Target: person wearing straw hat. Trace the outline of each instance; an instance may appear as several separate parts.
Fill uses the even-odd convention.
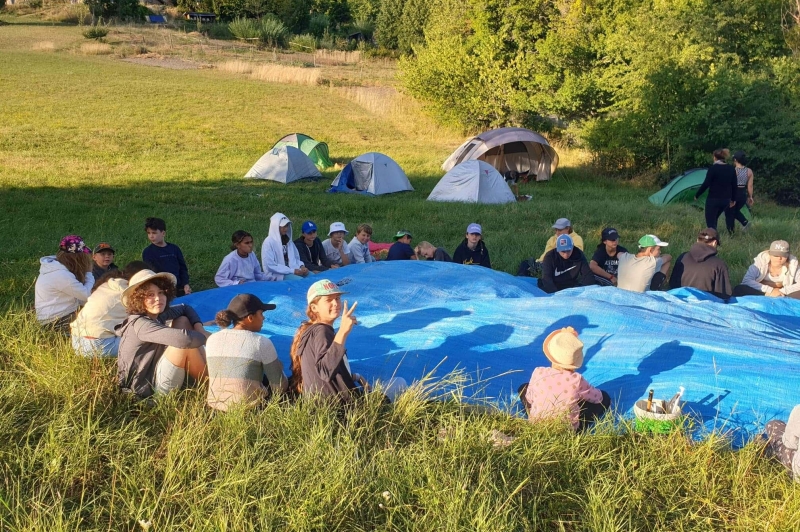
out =
[[[118,381],[121,389],[135,394],[140,398],[146,398],[156,394],[164,394],[183,387],[187,374],[197,382],[207,379],[205,354],[203,348],[209,334],[203,327],[200,318],[190,306],[183,304],[169,306],[176,294],[176,277],[169,272],[156,273],[146,268],[133,275],[122,295],[122,302],[128,313],[128,317],[116,330],[116,334],[121,337],[118,350]]]
[[[578,332],[571,326],[551,332],[543,342],[543,352],[551,363],[551,367],[538,367],[533,371],[529,383],[520,388],[520,395],[531,422],[556,419],[567,420],[575,430],[586,430],[610,408],[611,400],[607,393],[591,386],[577,370],[583,365],[583,349],[584,345],[578,337]]]
[[[389,249],[386,260],[388,261],[395,260],[416,260],[417,258],[414,250],[410,245],[413,238],[412,234],[409,231],[400,229],[393,238],[394,239],[394,243]]]
[[[672,256],[665,254],[661,255],[661,248],[670,245],[660,240],[657,236],[647,234],[638,240],[638,254],[626,253],[619,253],[618,275],[617,286],[622,289],[642,293],[649,289],[658,291],[665,280],[671,264]]]
[[[789,297],[795,299],[800,299],[800,270],[797,257],[792,255],[789,243],[784,240],[777,240],[772,242],[769,248],[755,257],[754,261],[745,274],[741,284],[733,288],[733,297],[753,295],[757,296],[778,297]]]
[[[298,395],[309,394],[338,399],[342,404],[349,404],[363,392],[356,385],[356,381],[364,383],[364,388],[368,388],[363,379],[351,373],[346,354],[346,341],[353,328],[358,322],[354,312],[357,302],[348,308],[348,301],[341,302],[341,296],[346,293],[338,285],[327,279],[322,279],[311,285],[307,292],[307,305],[306,314],[309,320],[302,323],[295,334],[290,353],[292,373],[289,380],[290,391]],[[387,383],[384,392],[391,401],[407,387],[403,379],[398,378]],[[339,331],[334,330],[333,324],[341,316]]]

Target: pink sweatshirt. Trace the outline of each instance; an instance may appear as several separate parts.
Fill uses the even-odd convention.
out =
[[[526,398],[530,405],[529,419],[532,421],[544,419],[558,419],[566,417],[576,430],[579,425],[579,414],[580,410],[579,401],[598,403],[602,402],[602,392],[589,384],[580,373],[548,367],[537,367],[532,374],[526,394]]]

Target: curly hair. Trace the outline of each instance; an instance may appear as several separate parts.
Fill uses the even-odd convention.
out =
[[[176,296],[176,289],[174,284],[169,280],[163,277],[156,277],[149,281],[138,286],[128,298],[127,303],[127,312],[131,315],[145,315],[147,312],[144,302],[150,285],[152,284],[163,290],[167,297],[167,307]]]
[[[302,323],[295,334],[293,342],[290,350],[291,366],[291,374],[289,378],[289,389],[298,395],[302,395],[302,383],[301,354],[299,351],[299,344],[307,328],[318,321],[319,315],[311,310],[311,305],[317,302],[321,298],[318,296],[309,303],[306,310],[306,314],[309,320]]]

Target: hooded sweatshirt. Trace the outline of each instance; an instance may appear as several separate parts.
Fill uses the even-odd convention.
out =
[[[127,317],[127,312],[121,301],[122,292],[128,287],[128,281],[121,278],[113,278],[104,283],[91,294],[86,304],[81,310],[76,319],[71,324],[71,334],[74,336],[94,338],[111,338],[115,336],[115,327],[121,324]]]
[[[541,289],[550,294],[569,288],[595,285],[594,275],[591,270],[585,256],[581,250],[574,247],[569,258],[565,259],[554,249],[547,253],[542,264],[542,276],[539,284]]]
[[[748,269],[742,281],[743,284],[766,293],[773,288],[762,284],[761,281],[768,277],[769,270],[770,258],[769,251],[764,251],[754,258],[754,262]],[[798,260],[796,256],[790,255],[789,259],[782,269],[780,279],[783,285],[779,292],[788,295],[800,290],[800,272],[798,266]]]
[[[91,294],[91,289],[94,284],[94,278],[91,273],[87,273],[85,282],[81,283],[64,265],[57,261],[55,256],[47,256],[40,259],[40,272],[35,284],[35,308],[37,320],[43,324],[53,322],[76,311],[82,305],[86,302]]]
[[[346,351],[342,345],[334,342],[335,334],[333,327],[322,323],[316,323],[306,328],[301,337],[298,347],[301,361],[302,383],[302,394],[316,394],[327,397],[337,396],[344,402],[349,402],[352,397],[352,391],[357,387],[348,369],[346,359]]]
[[[280,222],[285,219],[289,219],[281,213],[275,213],[270,219],[269,233],[262,244],[261,254],[264,273],[273,273],[279,280],[283,280],[284,276],[294,274],[295,271],[303,266],[299,253],[292,239],[292,225],[290,220],[288,224],[288,231],[285,236],[288,237],[284,244],[280,230]],[[288,257],[288,266],[286,261]]]
[[[491,269],[491,265],[488,250],[485,245],[483,240],[479,241],[474,250],[470,250],[468,246],[468,240],[465,238],[462,242],[456,249],[453,255],[453,262],[468,265],[480,265]]]
[[[695,242],[689,251],[680,255],[675,264],[670,280],[671,288],[690,287],[711,293],[724,299],[729,298],[732,292],[727,265],[722,259],[717,256],[717,249],[702,242]]]

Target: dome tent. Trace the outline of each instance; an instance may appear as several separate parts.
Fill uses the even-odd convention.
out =
[[[429,201],[501,204],[515,202],[516,198],[504,179],[493,166],[483,161],[476,160],[464,161],[456,166],[441,178],[428,197]]]
[[[556,152],[542,136],[528,129],[508,127],[487,131],[469,139],[450,155],[441,168],[446,171],[467,160],[482,160],[489,163],[502,174],[508,171],[515,171],[521,173],[530,172],[532,177],[537,181],[549,180],[557,169],[559,158]]]
[[[692,202],[696,193],[706,178],[707,168],[694,168],[686,171],[673,179],[659,191],[649,197],[649,201],[654,205],[661,206],[673,203],[688,203]],[[752,213],[746,204],[741,210],[742,213],[748,221],[752,219]],[[707,195],[706,191],[699,200],[704,200]]]
[[[310,158],[298,149],[288,146],[272,149],[261,157],[246,174],[244,178],[253,178],[270,180],[285,184],[306,178],[321,178],[321,174]]]
[[[379,195],[403,191],[410,191],[414,190],[404,172],[396,162],[384,154],[374,152],[370,152],[361,155],[351,161],[339,174],[332,183],[329,192],[338,192],[357,193],[373,195]]]
[[[305,134],[299,133],[293,133],[285,136],[275,143],[274,148],[278,148],[284,146],[290,146],[298,149],[308,156],[320,170],[334,166],[334,162],[330,159],[328,145],[324,142],[318,141]]]

